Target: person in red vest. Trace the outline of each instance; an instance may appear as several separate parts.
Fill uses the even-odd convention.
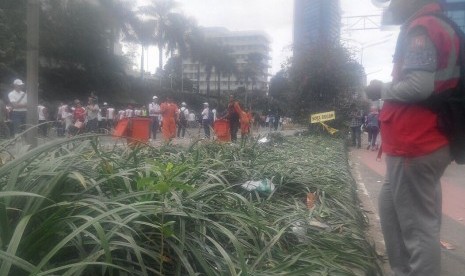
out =
[[[174,102],[171,97],[167,97],[166,102],[162,103],[160,106],[160,112],[162,116],[162,133],[164,140],[168,142],[169,141],[176,137],[176,122],[179,108],[178,107]]]
[[[441,194],[440,179],[451,160],[448,140],[438,127],[436,114],[420,103],[434,93],[440,93],[457,86],[460,74],[458,63],[459,49],[459,40],[457,35],[449,25],[433,14],[443,12],[437,0],[392,0],[387,10],[393,23],[402,24],[394,56],[393,81],[385,84],[379,81],[372,81],[366,90],[368,98],[375,100],[382,98],[384,102],[379,118],[382,140],[382,150],[386,156],[387,171],[386,180],[380,192],[379,203],[380,220],[390,264],[395,275],[422,275],[435,276],[440,275],[441,251],[440,245],[441,209],[442,198]]]

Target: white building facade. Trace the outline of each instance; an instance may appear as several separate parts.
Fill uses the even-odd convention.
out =
[[[268,79],[269,75],[268,71],[270,67],[270,38],[266,33],[258,31],[230,31],[225,28],[204,28],[205,37],[213,41],[230,49],[230,54],[235,61],[237,69],[239,73],[228,76],[221,75],[220,82],[220,90],[224,93],[228,93],[242,87],[246,88],[249,91],[262,91],[266,92],[268,89]],[[199,66],[199,62],[192,62],[189,58],[183,61],[183,77],[191,80],[196,88],[198,84],[198,92],[205,95],[207,91],[207,86],[205,65],[200,62],[200,70],[198,70]],[[257,75],[254,83],[249,79],[247,83],[240,74],[247,65],[249,54],[257,53],[263,57],[261,69]],[[214,67],[210,79],[210,92],[217,91],[218,83],[217,75]]]

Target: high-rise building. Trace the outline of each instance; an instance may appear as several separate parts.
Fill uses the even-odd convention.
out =
[[[341,17],[340,0],[294,0],[294,30],[293,34],[294,54],[320,44],[328,44],[339,43],[341,24]]]
[[[259,91],[266,91],[268,86],[268,70],[270,67],[270,38],[266,33],[258,31],[230,31],[225,28],[217,27],[212,28],[204,28],[204,33],[206,38],[226,47],[231,51],[230,54],[235,61],[237,70],[240,72],[244,69],[248,61],[249,54],[257,53],[263,57],[262,61],[261,71],[257,74],[253,89]],[[198,69],[198,63],[186,58],[183,62],[183,77],[191,80],[196,87],[199,79],[198,92],[205,95],[207,91],[207,86],[205,66],[200,63],[200,76]],[[234,91],[240,87],[245,87],[245,81],[239,74],[235,75],[233,74],[229,76],[221,76],[220,81],[220,87],[221,91]],[[214,67],[210,80],[210,91],[216,91],[218,83]],[[250,84],[248,89],[253,88]]]

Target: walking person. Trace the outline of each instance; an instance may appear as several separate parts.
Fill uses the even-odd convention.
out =
[[[379,130],[378,111],[376,107],[372,107],[369,114],[367,115],[366,122],[366,127],[368,134],[368,143],[367,150],[372,149],[370,150],[374,151],[378,149],[378,147],[376,143]]]
[[[152,97],[152,101],[148,106],[148,110],[149,116],[151,119],[151,131],[152,139],[155,140],[156,138],[157,132],[160,127],[159,117],[160,111],[160,106],[158,103],[158,99],[157,95]]]
[[[188,122],[189,111],[188,110],[185,102],[182,102],[181,107],[178,112],[179,116],[178,120],[178,124],[177,137],[180,138],[184,138]]]
[[[350,121],[351,135],[351,146],[354,147],[361,148],[361,128],[363,121],[363,117],[360,111],[358,111],[355,109],[353,109],[350,115],[351,123]]]
[[[439,276],[441,271],[441,255],[440,238],[442,197],[440,179],[451,160],[451,156],[448,139],[438,127],[438,115],[420,103],[434,94],[441,93],[458,85],[460,73],[459,62],[458,36],[448,24],[433,14],[443,13],[439,1],[429,0],[392,0],[388,9],[394,23],[403,24],[398,39],[394,60],[393,83],[385,84],[379,81],[372,81],[366,91],[369,98],[373,100],[383,99],[384,103],[379,116],[382,139],[382,149],[386,156],[386,180],[382,187],[379,198],[380,219],[390,264],[395,275]]]
[[[10,118],[11,118],[13,130],[12,128],[12,135],[15,135],[21,132],[26,124],[27,100],[27,96],[26,92],[22,91],[24,84],[21,79],[16,79],[13,83],[14,88],[8,95],[9,100],[12,107],[11,114]]]

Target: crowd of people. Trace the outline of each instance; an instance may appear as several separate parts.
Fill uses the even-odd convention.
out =
[[[211,108],[208,102],[205,102],[197,114],[188,108],[187,104],[183,101],[179,106],[171,97],[167,97],[160,104],[158,96],[153,96],[151,101],[145,105],[128,104],[116,106],[106,102],[100,103],[97,96],[91,93],[84,102],[78,99],[67,102],[63,101],[59,103],[56,109],[49,108],[46,103],[40,100],[37,108],[39,125],[38,134],[43,137],[48,137],[52,128],[58,137],[68,137],[88,132],[95,133],[112,133],[116,125],[123,119],[137,117],[150,118],[150,139],[155,141],[159,132],[166,141],[176,138],[184,139],[189,128],[199,127],[199,131],[203,128],[203,137],[207,139],[211,138],[215,120],[227,120],[230,128],[230,138],[233,142],[237,140],[239,129],[242,141],[248,138],[253,128],[265,127],[271,130],[278,130],[287,119],[274,114],[270,114],[261,116],[242,107],[240,103],[231,96],[226,111],[219,113],[215,108]],[[23,89],[25,84],[19,78],[13,81],[13,90],[9,93],[6,102],[0,102],[2,110],[1,131],[3,137],[9,137],[20,133],[26,129],[27,94]]]
[[[379,135],[380,131],[379,116],[379,110],[377,106],[372,106],[369,113],[365,114],[361,111],[353,110],[351,114],[350,128],[351,138],[351,144],[353,147],[362,148],[361,133],[366,131],[368,138],[366,149],[368,150],[377,151],[380,146]]]

